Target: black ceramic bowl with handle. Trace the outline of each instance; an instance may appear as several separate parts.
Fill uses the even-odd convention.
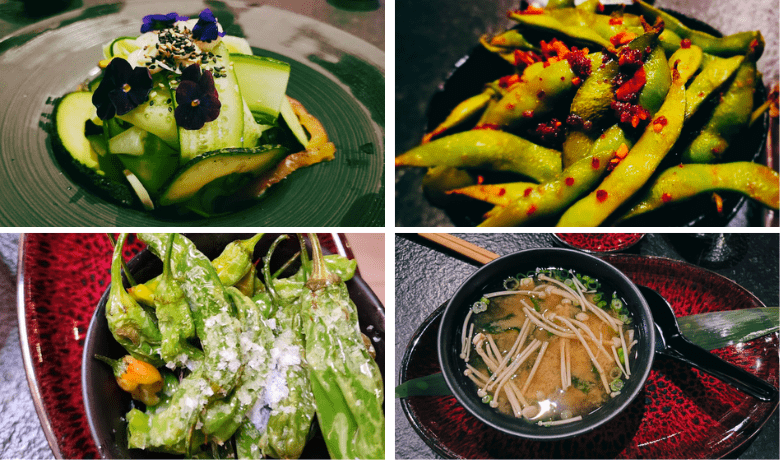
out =
[[[594,256],[573,250],[556,248],[526,250],[498,258],[481,268],[464,282],[449,302],[442,316],[438,338],[438,350],[440,366],[445,379],[453,394],[466,410],[491,427],[515,436],[538,440],[559,440],[583,434],[597,428],[607,422],[628,406],[641,391],[652,367],[655,343],[655,332],[652,315],[646,302],[637,288],[626,276],[613,266]],[[615,290],[626,303],[631,315],[637,344],[632,350],[632,358],[629,362],[631,375],[618,396],[609,399],[602,407],[585,416],[579,421],[553,426],[541,426],[501,413],[482,402],[472,381],[464,375],[465,363],[459,356],[461,349],[461,334],[465,317],[469,309],[485,293],[504,289],[498,288],[505,278],[532,271],[538,268],[555,268],[570,269],[581,274],[597,278],[603,285]]]
[[[128,353],[114,339],[109,329],[105,315],[105,308],[110,288],[109,284],[95,311],[86,336],[82,358],[82,390],[86,413],[92,436],[102,458],[168,458],[172,456],[150,451],[127,448],[127,425],[125,416],[132,406],[130,395],[120,389],[110,369],[106,364],[93,358],[97,354],[116,359]],[[384,341],[385,311],[380,301],[360,276],[356,275],[346,283],[350,297],[357,306],[361,331],[372,339],[377,353],[376,360],[381,370],[384,371]],[[231,241],[250,238],[253,234],[225,234],[187,234],[199,250],[211,259],[216,258]],[[143,250],[127,264],[137,283],[144,282],[162,273],[162,262],[148,250]],[[272,271],[278,269],[300,249],[299,243],[293,234],[275,250],[271,263]],[[307,444],[301,458],[329,458],[321,433],[315,428],[313,437]],[[266,234],[256,246],[253,258],[254,262],[266,254],[271,244],[279,234]],[[298,260],[282,273],[281,277],[290,276],[296,272],[300,265]]]

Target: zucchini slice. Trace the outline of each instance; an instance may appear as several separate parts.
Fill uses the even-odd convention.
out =
[[[260,123],[271,124],[278,118],[290,76],[290,64],[270,58],[244,54],[231,54],[230,58],[233,64],[233,68],[243,97],[246,101],[249,107]]]
[[[194,158],[181,167],[173,176],[169,182],[163,189],[159,202],[162,207],[187,200],[193,196],[203,187],[214,180],[235,173],[246,173],[258,175],[276,165],[287,153],[287,149],[279,145],[253,148],[228,148],[205,153]]]

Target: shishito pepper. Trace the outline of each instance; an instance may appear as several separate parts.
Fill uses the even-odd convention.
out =
[[[306,345],[306,358],[309,364],[311,381],[316,403],[317,417],[331,458],[384,458],[384,416],[383,407],[384,393],[382,377],[378,365],[369,355],[364,345],[357,318],[357,309],[351,301],[344,282],[327,270],[317,236],[310,233],[313,255],[313,272],[307,283],[308,293],[303,296],[303,317]]]
[[[95,355],[95,358],[104,362],[111,366],[113,372],[116,380],[121,389],[130,393],[132,397],[148,406],[155,406],[161,401],[157,394],[163,387],[163,378],[159,371],[152,365],[136,358],[130,355],[126,355],[120,359],[115,360],[99,355]]]

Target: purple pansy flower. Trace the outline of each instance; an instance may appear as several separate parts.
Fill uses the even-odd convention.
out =
[[[193,64],[182,70],[181,82],[176,90],[176,98],[177,106],[174,113],[177,124],[181,127],[188,130],[197,130],[203,127],[206,122],[211,122],[219,116],[221,105],[211,72],[207,70],[201,72],[199,64]]]
[[[146,101],[152,86],[152,77],[147,67],[139,67],[133,68],[129,62],[120,58],[114,58],[105,69],[102,80],[93,95],[92,101],[97,109],[97,114],[100,119],[107,120],[117,115],[124,115],[142,103]]]
[[[185,16],[179,16],[174,11],[165,15],[157,14],[144,16],[143,20],[143,24],[141,27],[141,33],[145,33],[154,30],[161,30],[172,27],[176,21],[187,21],[189,18]]]
[[[206,8],[199,15],[199,19],[193,28],[192,33],[193,38],[205,42],[209,42],[225,35],[225,32],[219,32],[217,21],[210,9]]]

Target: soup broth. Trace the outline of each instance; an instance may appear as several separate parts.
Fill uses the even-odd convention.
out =
[[[585,415],[597,409],[612,397],[617,396],[630,375],[630,357],[632,348],[636,343],[625,303],[613,293],[605,293],[597,280],[568,271],[547,269],[521,278],[509,278],[504,283],[504,290],[487,293],[473,306],[464,323],[461,358],[466,362],[466,374],[474,381],[478,395],[488,404],[503,413],[544,425],[551,425],[580,420]]]

